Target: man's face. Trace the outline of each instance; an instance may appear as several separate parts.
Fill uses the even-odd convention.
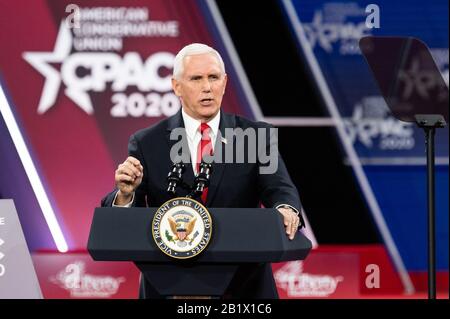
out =
[[[207,122],[211,119],[219,112],[227,81],[227,76],[221,70],[219,62],[216,56],[210,53],[195,55],[184,57],[184,70],[180,79],[172,79],[172,86],[174,91],[180,98],[185,112],[192,117],[203,122]]]

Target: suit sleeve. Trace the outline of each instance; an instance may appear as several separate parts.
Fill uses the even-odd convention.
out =
[[[262,203],[266,207],[276,207],[283,204],[289,205],[297,209],[298,213],[302,211],[302,207],[297,189],[291,179],[288,172],[285,164],[278,150],[278,140],[277,131],[273,126],[267,125],[266,130],[266,135],[265,143],[260,143],[262,147],[258,147],[258,161],[259,165],[258,180],[258,190]],[[261,153],[265,151],[265,155]],[[260,159],[266,159],[263,161]]]
[[[148,170],[145,163],[139,143],[134,133],[129,139],[128,148],[128,155],[137,158],[144,167],[143,178],[142,182],[136,190],[133,202],[131,206],[134,207],[146,207],[146,199],[147,193],[146,195],[147,185],[147,174]],[[108,194],[102,199],[101,204],[102,207],[111,207],[114,201],[114,199],[118,190],[114,189],[113,191]]]

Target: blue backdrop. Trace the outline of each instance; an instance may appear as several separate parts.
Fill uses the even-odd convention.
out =
[[[351,141],[360,160],[395,243],[408,270],[413,271],[423,271],[427,269],[427,221],[425,147],[423,131],[412,124],[401,122],[392,117],[379,91],[369,68],[358,47],[358,40],[365,35],[408,36],[417,37],[427,44],[448,86],[448,0],[423,1],[419,0],[377,1],[380,20],[379,28],[369,28],[366,24],[367,16],[366,7],[374,1],[345,1],[291,0],[294,8],[326,82],[345,124],[347,136]],[[449,247],[448,242],[449,233],[448,226],[448,128],[438,130],[436,137],[436,183],[437,269],[448,270]],[[293,32],[299,31],[286,14],[287,19],[292,23]]]

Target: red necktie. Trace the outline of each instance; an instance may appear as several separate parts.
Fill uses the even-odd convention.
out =
[[[200,164],[202,160],[205,155],[213,155],[212,149],[212,145],[210,135],[209,136],[210,129],[209,125],[206,123],[201,123],[199,129],[202,136],[200,141],[198,145],[197,156],[197,164],[196,166],[197,170],[197,174],[199,173],[200,165]],[[207,204],[206,203],[208,188],[205,188],[201,196],[203,203]]]

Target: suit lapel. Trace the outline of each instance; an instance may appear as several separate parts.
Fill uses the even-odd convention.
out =
[[[222,159],[221,163],[212,163],[212,171],[206,204],[208,206],[210,206],[220,188],[219,186],[223,176],[226,165],[225,162],[225,145],[220,137],[225,137],[225,128],[235,128],[235,123],[234,116],[226,114],[221,111],[221,117],[219,127],[220,132],[222,136],[217,136],[214,149],[218,151],[219,147],[222,151]]]
[[[190,160],[190,152],[188,144],[187,146],[186,132],[184,129],[184,122],[182,118],[181,109],[174,116],[168,119],[168,123],[167,127],[166,138],[169,148],[169,159],[170,157],[170,151],[172,148],[180,139],[176,140],[171,140],[170,137],[172,130],[179,128],[183,128],[182,132],[181,130],[183,140],[186,141],[186,145],[184,145],[189,155]],[[185,163],[185,172],[183,175],[183,181],[190,186],[192,186],[194,181],[194,176],[192,164],[189,160],[189,162]],[[181,194],[181,193],[185,194],[185,191],[181,191],[180,186],[177,190],[177,196],[186,196]],[[173,163],[169,163],[171,169]]]

